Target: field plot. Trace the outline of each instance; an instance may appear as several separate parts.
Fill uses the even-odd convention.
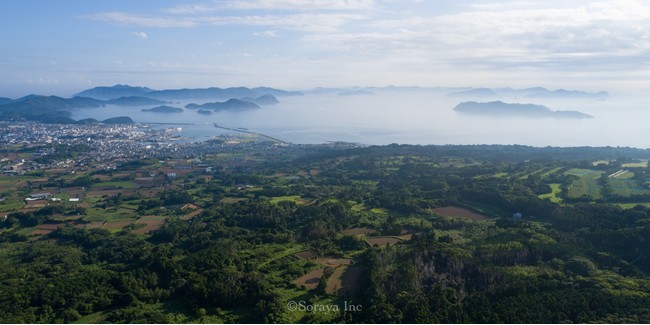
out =
[[[440,208],[431,209],[433,212],[441,216],[448,217],[456,217],[467,218],[472,220],[479,221],[486,220],[487,218],[486,216],[478,214],[469,210],[459,207],[451,206]]]
[[[342,265],[350,265],[352,262],[352,260],[348,258],[323,257],[321,258],[314,259],[314,262],[326,266],[332,266],[336,267]]]
[[[133,221],[127,221],[129,220],[125,221],[109,221],[104,223],[102,227],[102,228],[112,230],[120,230],[125,228],[133,224]]]
[[[345,290],[344,290],[342,278],[344,274],[347,269],[347,266],[337,267],[333,274],[329,277],[326,288],[326,293],[332,295],[339,295],[344,294]]]
[[[647,168],[648,166],[648,160],[642,160],[638,162],[627,163],[623,164],[622,167],[629,168]]]
[[[293,254],[296,256],[300,258],[309,260],[317,257],[317,254],[311,250],[306,250]]]
[[[370,237],[366,238],[366,240],[370,246],[372,246],[376,245],[380,246],[389,245],[387,244],[393,245],[402,241],[403,240],[402,238],[387,236],[378,236],[376,237]]]
[[[324,271],[324,269],[319,269],[308,273],[300,277],[293,281],[298,287],[304,286],[306,289],[310,290],[314,289],[318,286],[320,279],[323,275]]]
[[[145,226],[137,229],[132,232],[142,234],[146,234],[150,232],[150,231],[154,231],[160,229],[165,222],[165,218],[161,216],[143,216],[136,221],[136,224],[145,224]]]
[[[573,168],[568,170],[563,174],[568,175],[573,175],[581,178],[598,179],[603,173],[604,172],[595,170],[587,169],[577,168]]]
[[[553,183],[548,185],[551,187],[551,193],[542,194],[538,196],[541,199],[548,199],[552,202],[556,203],[560,203],[561,202],[561,198],[557,196],[561,193],[561,189],[560,185],[562,185],[557,183]]]
[[[36,225],[36,230],[33,231],[29,234],[35,236],[48,234],[54,231],[59,228],[64,226],[64,224],[42,224],[37,226]]]
[[[626,179],[621,179],[615,178],[613,179],[608,179],[608,183],[612,190],[612,194],[616,196],[621,196],[625,197],[637,195],[649,194],[650,191],[640,186],[636,180]]]
[[[205,210],[201,209],[199,209],[194,211],[193,211],[181,217],[181,220],[186,221],[191,219],[202,213]]]
[[[593,199],[602,199],[602,188],[597,180],[591,179],[582,178],[575,181],[569,186],[568,191],[568,197],[573,198],[577,198],[585,196],[590,197]]]
[[[588,169],[573,168],[565,172],[565,175],[573,175],[579,177],[579,179],[575,181],[569,186],[567,194],[569,198],[579,198],[585,196],[595,199],[602,199],[602,186],[598,182],[598,177],[599,179],[604,172]]]

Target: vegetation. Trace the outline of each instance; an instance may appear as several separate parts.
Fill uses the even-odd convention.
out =
[[[8,215],[0,224],[0,319],[1,323],[127,323],[333,322],[356,323],[552,323],[569,322],[646,323],[650,321],[650,193],[647,184],[649,166],[621,167],[623,163],[649,157],[646,152],[615,148],[536,148],[512,146],[389,146],[374,147],[302,146],[278,147],[276,155],[268,154],[269,149],[249,149],[199,157],[201,161],[158,158],[122,163],[113,170],[89,169],[73,174],[51,169],[23,176],[0,176],[0,205]],[[24,197],[47,191],[62,201],[23,201]],[[634,168],[625,178],[608,177],[624,168]],[[291,302],[312,306],[314,310],[289,308]],[[593,165],[601,159],[610,163]]]

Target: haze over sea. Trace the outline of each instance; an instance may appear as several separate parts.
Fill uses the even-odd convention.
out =
[[[467,115],[453,111],[453,107],[464,99],[447,97],[447,92],[433,89],[406,91],[375,91],[374,95],[340,96],[338,92],[324,93],[308,93],[303,96],[279,97],[279,104],[248,111],[223,111],[208,115],[198,114],[194,109],[185,109],[183,113],[153,113],[140,111],[153,106],[126,107],[108,106],[101,108],[74,110],[72,118],[79,119],[91,117],[99,120],[117,116],[129,116],[137,122],[188,123],[193,125],[178,125],[183,128],[181,135],[191,141],[201,141],[229,131],[213,127],[215,123],[221,126],[232,128],[244,128],[294,143],[309,144],[339,141],[376,145],[395,143],[406,144],[519,144],[537,146],[627,146],[643,148],[650,147],[650,129],[647,125],[650,100],[642,97],[622,96],[613,93],[607,99],[557,99],[501,98],[510,103],[532,103],[544,105],[553,110],[576,110],[595,117],[588,119],[525,118],[512,117],[502,118]],[[190,102],[174,102],[168,106],[183,107]]]

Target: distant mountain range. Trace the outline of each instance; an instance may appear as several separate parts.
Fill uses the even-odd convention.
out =
[[[476,102],[470,101],[468,102],[463,102],[457,105],[454,110],[462,113],[485,116],[498,117],[516,117],[539,118],[571,118],[575,119],[590,118],[593,116],[576,111],[554,111],[545,106],[532,104],[506,103],[501,101],[485,102]]]
[[[126,85],[117,85],[109,87],[97,87],[82,91],[74,96],[88,97],[106,100],[121,97],[135,96],[166,100],[178,99],[183,100],[212,99],[225,99],[249,97],[254,98],[269,94],[275,96],[296,96],[303,95],[303,93],[294,91],[288,91],[265,87],[250,88],[242,87],[221,88],[213,87],[209,88],[153,90],[146,87],[134,87]]]
[[[94,108],[103,107],[107,105],[128,106],[148,106],[167,104],[167,99],[207,99],[229,98],[229,101],[203,104],[202,108],[209,108],[215,110],[237,110],[256,109],[263,105],[271,105],[279,103],[275,96],[293,96],[302,95],[302,93],[286,91],[267,87],[250,88],[240,87],[223,89],[219,88],[163,90],[154,90],[144,87],[133,87],[125,85],[117,85],[110,87],[97,87],[83,91],[71,98],[64,98],[56,96],[29,95],[18,99],[0,98],[0,120],[27,120],[54,123],[78,123],[70,117],[72,109]],[[154,112],[179,112],[166,105],[144,110]],[[91,120],[84,120],[83,123],[91,123]]]
[[[531,88],[518,89],[510,88],[497,88],[493,89],[489,88],[475,88],[465,89],[448,93],[448,97],[464,98],[471,99],[496,99],[504,96],[507,97],[534,98],[579,99],[605,99],[609,97],[608,93],[604,91],[593,93],[583,91],[559,89],[551,90],[541,87],[535,87]]]

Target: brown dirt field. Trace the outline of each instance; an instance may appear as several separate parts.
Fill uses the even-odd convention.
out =
[[[317,287],[321,277],[323,276],[324,269],[319,269],[311,272],[298,278],[293,281],[298,287],[304,286],[309,290],[315,289]]]
[[[165,217],[161,216],[151,215],[146,215],[148,216],[143,216],[139,218],[136,222],[137,223],[164,223]]]
[[[107,175],[97,174],[95,175],[93,175],[93,179],[97,178],[101,180],[102,181],[108,181],[112,178],[111,177]]]
[[[133,231],[135,233],[142,234],[146,234],[152,231],[157,230],[161,228],[165,221],[164,217],[160,216],[143,216],[136,221],[136,224],[145,224],[145,227],[139,228]]]
[[[33,236],[47,235],[55,230],[49,229],[38,229],[36,230],[35,230],[28,235]]]
[[[68,216],[59,215],[57,216],[52,216],[51,218],[52,220],[63,221],[72,221],[77,220],[82,218],[83,217],[78,215],[74,215]]]
[[[181,217],[181,220],[186,221],[191,219],[202,213],[204,211],[203,209],[199,209],[199,210],[194,211],[185,215]]]
[[[410,234],[406,234],[398,236],[398,237],[403,239],[404,240],[411,240],[413,235],[414,234],[408,233]]]
[[[348,236],[359,235],[367,235],[376,233],[377,231],[374,229],[366,227],[357,227],[355,228],[349,228],[342,231],[342,233]]]
[[[138,194],[139,193],[145,197],[149,198],[152,197],[157,197],[160,192],[160,190],[156,190],[154,189],[152,190],[138,190]]]
[[[342,277],[344,273],[348,266],[342,266],[335,269],[333,274],[329,277],[325,291],[327,294],[334,295],[344,294],[344,289],[342,285]]]
[[[402,241],[401,239],[394,237],[383,236],[380,236],[376,237],[370,237],[366,238],[366,240],[369,244],[370,246],[374,246],[375,244],[379,246],[387,245],[388,244],[393,245]]]
[[[25,209],[36,209],[45,207],[47,203],[48,202],[43,200],[39,200],[37,201],[30,201],[22,208]]]
[[[134,223],[131,221],[115,221],[113,222],[107,222],[103,224],[102,228],[109,229],[122,229]]]
[[[312,259],[316,257],[317,257],[316,253],[310,250],[304,250],[306,251],[299,252],[295,254],[294,255],[300,258],[305,259]]]
[[[79,225],[82,226],[86,228],[101,228],[103,226],[104,222],[102,221],[94,221],[96,222],[91,222],[87,224],[84,225],[82,224]]]
[[[325,257],[321,257],[323,258],[318,258],[313,261],[317,263],[326,266],[332,266],[336,267],[342,265],[350,265],[352,262],[352,260],[348,258],[343,258]]]
[[[433,212],[442,216],[449,217],[461,217],[466,218],[477,221],[482,221],[487,219],[487,217],[473,212],[469,210],[463,208],[452,206],[447,207],[439,208],[432,209]]]

